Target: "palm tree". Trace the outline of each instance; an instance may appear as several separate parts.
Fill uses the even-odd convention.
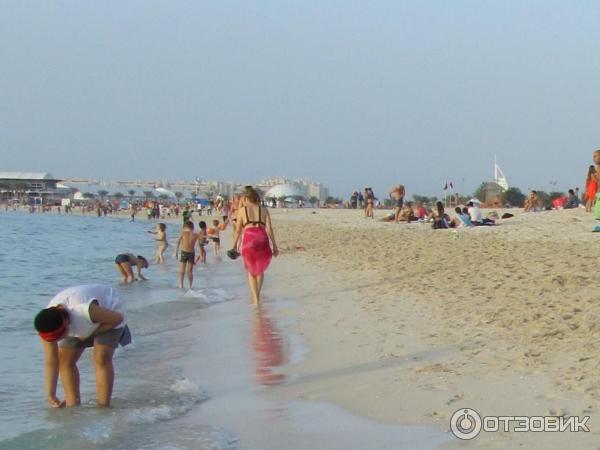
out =
[[[134,189],[130,189],[129,191],[128,189],[128,193],[129,195],[131,200],[132,200],[136,192]]]
[[[120,200],[124,198],[124,194],[120,192],[115,192],[117,193],[113,194],[113,198],[114,198],[120,201]]]
[[[86,199],[91,199],[95,197],[94,193],[86,192],[82,194],[82,197]]]
[[[310,200],[308,200],[312,207],[314,208],[314,205],[318,203],[319,203],[319,198],[313,196],[308,199]]]
[[[99,189],[98,194],[103,201],[104,199],[108,193],[108,191],[104,190],[100,190]]]
[[[146,200],[147,200],[153,197],[153,192],[151,191],[143,191],[144,196]]]

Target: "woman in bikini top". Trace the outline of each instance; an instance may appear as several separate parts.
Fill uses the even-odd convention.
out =
[[[243,226],[244,228],[249,225],[258,226],[266,226],[262,219],[262,206],[258,205],[258,220],[256,221],[251,221],[249,217],[248,207],[244,205],[245,216],[246,220]]]

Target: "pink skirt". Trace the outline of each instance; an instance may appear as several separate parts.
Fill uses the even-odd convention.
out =
[[[268,267],[272,258],[272,251],[269,242],[268,236],[264,228],[260,227],[249,227],[244,228],[241,251],[246,269],[254,277],[261,275]]]

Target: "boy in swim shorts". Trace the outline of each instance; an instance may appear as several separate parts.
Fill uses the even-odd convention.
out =
[[[213,249],[216,257],[220,257],[220,232],[225,230],[227,226],[227,220],[222,224],[220,224],[219,220],[216,219],[212,221],[213,227],[209,228],[207,232],[207,236],[213,243]]]
[[[199,255],[196,259],[196,263],[199,261],[204,264],[206,263],[206,253],[205,246],[208,242],[207,235],[207,225],[205,221],[200,221],[199,226],[200,230],[197,235],[197,243],[199,250]]]
[[[87,347],[93,347],[93,360],[95,368],[98,406],[109,407],[111,399],[114,381],[113,355],[116,348],[131,343],[131,335],[126,324],[123,302],[110,285],[95,284],[72,287],[59,292],[35,318],[34,326],[41,339],[45,355],[45,389],[48,402],[52,408],[79,406],[80,402],[80,382],[77,362]],[[59,375],[63,386],[65,401],[60,400],[56,393],[57,383]]]
[[[178,284],[179,288],[183,288],[183,282],[184,274],[187,273],[187,276],[190,290],[192,288],[193,278],[193,269],[195,261],[195,255],[194,251],[198,235],[194,233],[194,224],[190,221],[186,221],[183,226],[181,233],[177,241],[175,253],[175,257],[177,260],[180,247],[181,249],[179,275],[179,282]]]

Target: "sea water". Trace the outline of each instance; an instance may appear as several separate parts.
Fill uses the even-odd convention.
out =
[[[17,213],[0,213],[1,238],[0,243],[0,334],[2,341],[0,354],[0,449],[85,449],[178,448],[223,449],[233,448],[234,438],[225,430],[209,425],[198,424],[182,431],[174,422],[209,398],[202,389],[184,376],[180,368],[187,349],[197,344],[192,333],[183,332],[211,305],[231,299],[220,278],[240,269],[227,261],[210,265],[196,273],[198,288],[188,292],[177,289],[177,263],[172,259],[173,245],[167,249],[168,265],[152,265],[144,273],[150,281],[121,285],[114,263],[116,254],[128,252],[144,255],[152,262],[156,244],[146,230],[154,230],[154,223],[143,221],[130,222],[121,218]],[[112,408],[107,410],[95,408],[95,390],[91,351],[86,351],[80,361],[82,404],[80,408],[53,410],[47,407],[43,385],[43,350],[33,327],[33,317],[57,292],[69,286],[88,283],[106,283],[112,285],[124,299],[134,343],[117,351],[115,357],[116,380]],[[179,226],[168,224],[167,233],[170,241],[174,242]],[[59,397],[63,393],[59,383]]]

